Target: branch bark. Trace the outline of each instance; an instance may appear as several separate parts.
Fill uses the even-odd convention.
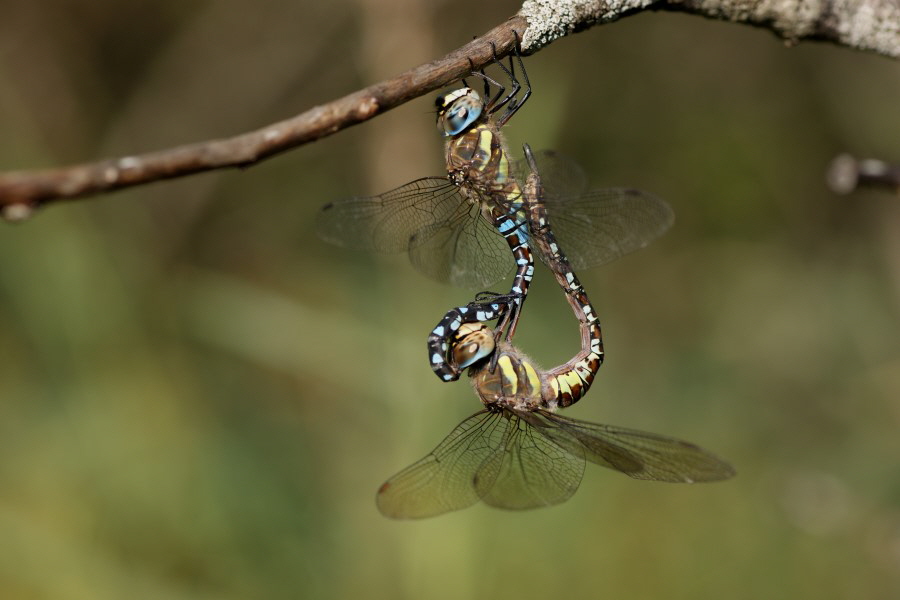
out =
[[[492,43],[501,57],[511,53],[519,36],[523,54],[530,54],[560,37],[646,10],[676,11],[764,27],[792,43],[807,40],[823,40],[900,59],[900,3],[896,0],[526,0],[518,14],[478,38],[446,56],[286,120],[234,137],[207,141],[139,155],[127,156],[57,168],[0,173],[0,214],[9,221],[25,220],[40,206],[54,201],[73,199],[195,173],[229,167],[245,167],[282,152],[313,141],[369,119],[414,98],[439,89],[492,61]]]
[[[645,10],[662,10],[694,14],[710,18],[764,27],[793,45],[803,40],[829,41],[842,46],[873,52],[900,59],[900,3],[896,0],[525,0],[519,14],[527,18],[529,25],[522,47],[530,52],[562,36]]]

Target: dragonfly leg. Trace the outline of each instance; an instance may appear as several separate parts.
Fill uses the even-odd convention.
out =
[[[467,58],[470,64],[470,70],[473,74],[482,78],[484,87],[483,91],[485,103],[485,106],[491,106],[502,95],[505,89],[503,86],[486,75],[483,68],[476,70],[473,62],[471,58]],[[491,98],[491,93],[490,88],[491,82],[500,89],[495,96],[496,97]]]
[[[470,67],[470,72],[472,75],[479,76],[481,75],[475,67],[474,63],[470,57],[467,57]],[[489,89],[488,84],[485,80],[484,84],[485,86],[485,98],[489,97]],[[461,79],[464,87],[471,88],[465,77]]]
[[[512,88],[501,100],[500,97],[504,95],[506,88],[496,81],[490,78],[482,72],[483,76],[499,88],[498,92],[485,107],[485,112],[492,114],[504,108],[517,94],[521,87],[513,72],[504,65],[497,53],[495,44],[491,42],[492,53],[494,62],[502,71],[509,80]],[[507,111],[498,121],[498,126],[502,126],[508,119],[507,114],[509,110],[507,107]]]
[[[494,344],[496,348],[502,339],[509,343],[514,335],[521,313],[524,294],[507,294],[506,299],[508,309],[502,314],[494,331]],[[488,368],[491,373],[495,372],[499,356],[499,352],[492,352],[491,359]]]
[[[510,99],[508,97],[498,104],[498,101],[505,92],[506,88],[500,83],[486,74],[483,70],[473,70],[472,75],[479,77],[484,81],[485,107],[485,112],[489,114],[498,110]],[[498,91],[491,98],[490,85],[497,87]]]
[[[515,74],[515,67],[512,54],[510,57],[510,65],[508,69],[496,56],[496,49],[494,48],[495,61],[511,81],[512,89],[506,98],[496,107],[491,112],[495,112],[508,103],[505,111],[497,120],[498,127],[505,125],[512,117],[524,104],[528,99],[532,92],[532,88],[520,54],[520,40],[517,32],[514,31],[516,42],[513,52],[517,60],[525,85],[525,90],[522,98],[514,98],[518,93],[523,88]]]

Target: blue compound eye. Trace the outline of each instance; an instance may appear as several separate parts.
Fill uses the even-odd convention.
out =
[[[443,132],[445,136],[454,136],[463,132],[473,124],[482,115],[483,104],[477,93],[473,90],[465,88],[449,94],[438,99],[438,126]]]
[[[445,131],[451,136],[459,134],[470,126],[480,115],[480,108],[476,107],[459,106],[452,109],[448,115],[445,126]]]

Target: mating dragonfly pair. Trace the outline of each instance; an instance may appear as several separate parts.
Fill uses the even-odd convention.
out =
[[[524,161],[510,161],[500,130],[531,95],[531,88],[520,58],[518,62],[525,84],[518,82],[512,57],[507,68],[495,55],[495,62],[511,83],[510,91],[482,71],[472,71],[484,84],[484,97],[467,84],[437,99],[437,126],[446,138],[447,176],[421,178],[379,196],[351,198],[326,205],[320,214],[319,233],[329,242],[381,252],[407,251],[414,266],[429,277],[464,287],[487,287],[508,273],[510,250],[516,269],[509,294],[481,293],[469,304],[450,309],[428,336],[428,356],[433,371],[444,381],[456,380],[466,368],[484,408],[459,424],[429,455],[390,478],[377,492],[377,506],[384,515],[396,518],[423,518],[470,506],[480,500],[499,509],[528,509],[565,502],[579,488],[586,460],[639,479],[686,483],[726,479],[734,474],[732,467],[702,448],[670,437],[564,417],[555,412],[576,402],[587,392],[604,358],[600,322],[574,270],[605,263],[642,247],[663,233],[673,222],[672,210],[664,201],[638,190],[616,188],[587,191],[581,169],[551,152],[534,154],[526,143]],[[543,371],[511,344],[534,271],[534,253],[550,269],[564,293],[580,325],[582,348],[570,361]]]

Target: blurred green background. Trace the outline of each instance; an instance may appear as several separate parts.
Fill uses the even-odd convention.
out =
[[[422,456],[479,404],[466,383],[441,384],[427,368],[424,336],[446,310],[468,300],[472,292],[434,284],[413,270],[405,257],[376,257],[326,246],[313,233],[318,206],[338,197],[379,192],[443,169],[431,94],[376,119],[246,170],[207,174],[53,207],[0,233],[0,597],[12,599],[237,598],[897,598],[900,589],[900,201],[882,193],[834,197],[823,186],[825,165],[839,151],[900,160],[900,66],[886,59],[817,43],[789,48],[766,31],[675,14],[645,14],[559,41],[527,60],[535,96],[507,127],[511,146],[553,147],[580,161],[596,185],[628,185],[655,192],[674,205],[677,225],[661,241],[612,265],[580,274],[603,321],[608,357],[592,392],[567,415],[684,437],[733,461],[740,475],[725,484],[683,486],[638,482],[589,464],[579,493],[560,507],[512,514],[480,506],[422,522],[390,522],[375,511],[374,492],[385,478]],[[451,51],[516,11],[515,2],[381,0],[218,2],[16,0],[4,3],[0,23],[0,168],[11,169],[58,165],[236,134],[294,114]],[[541,272],[522,321],[517,343],[546,367],[565,361],[579,349],[575,321],[551,278]]]

